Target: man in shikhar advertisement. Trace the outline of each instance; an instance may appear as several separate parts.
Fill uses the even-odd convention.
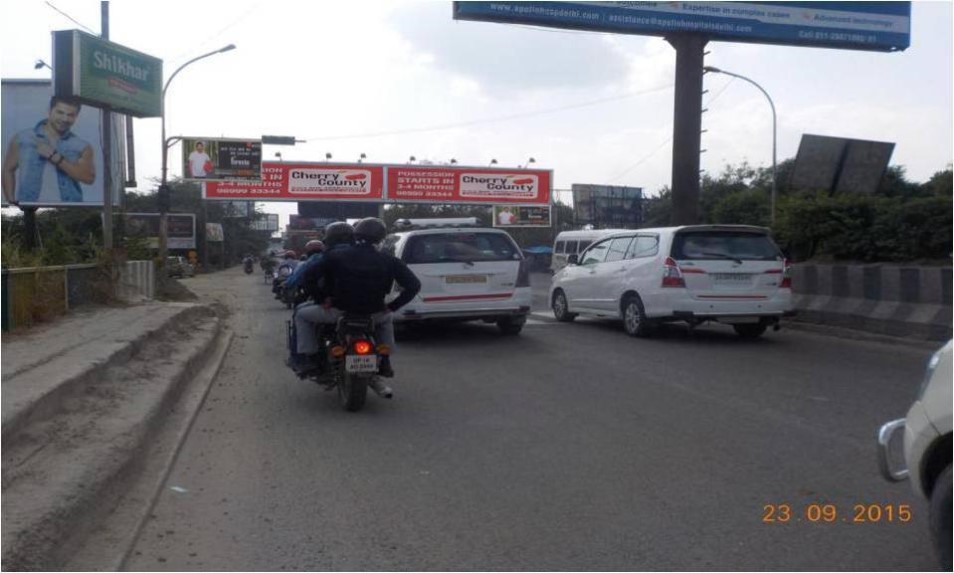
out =
[[[72,129],[81,111],[81,106],[76,100],[54,97],[50,99],[48,117],[38,122],[34,127],[18,131],[7,146],[3,162],[2,186],[5,201],[9,203],[82,203],[84,199],[81,184],[92,185],[96,178],[92,145],[74,133]]]

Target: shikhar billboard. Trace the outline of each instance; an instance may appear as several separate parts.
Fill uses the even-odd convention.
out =
[[[74,97],[87,104],[138,117],[160,117],[162,112],[162,60],[95,36],[77,30],[53,31],[53,72],[55,93],[59,96]]]

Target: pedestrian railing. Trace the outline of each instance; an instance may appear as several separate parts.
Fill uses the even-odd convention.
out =
[[[150,261],[129,261],[120,267],[118,288],[113,289],[108,271],[103,267],[93,264],[84,264],[7,269],[2,269],[2,330],[7,331],[32,325],[66,313],[72,308],[87,304],[105,304],[117,295],[123,298],[139,296],[152,299],[155,295],[155,277],[154,264]]]

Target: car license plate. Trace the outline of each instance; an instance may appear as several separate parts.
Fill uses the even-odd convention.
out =
[[[464,284],[487,283],[487,275],[450,275],[445,277],[446,284]]]
[[[749,284],[751,281],[751,274],[743,273],[713,273],[713,277],[717,282],[731,284]]]
[[[362,373],[375,372],[378,370],[377,357],[374,353],[369,355],[346,355],[346,371],[350,373]]]

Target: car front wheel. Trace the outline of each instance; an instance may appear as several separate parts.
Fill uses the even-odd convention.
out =
[[[565,294],[562,290],[557,290],[554,294],[552,302],[552,310],[557,321],[564,322],[570,322],[574,320],[577,315],[568,311],[568,303]]]

